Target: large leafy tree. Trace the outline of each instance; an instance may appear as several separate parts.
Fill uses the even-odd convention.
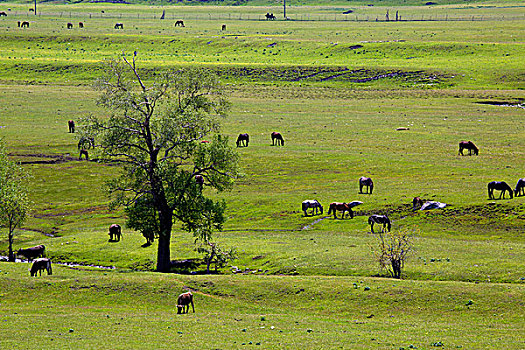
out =
[[[108,190],[114,197],[114,203],[124,205],[129,215],[128,226],[140,230],[146,237],[158,237],[157,271],[166,272],[170,270],[170,244],[172,228],[175,221],[179,221],[184,229],[191,232],[199,239],[208,240],[215,229],[221,229],[224,219],[225,203],[214,201],[204,196],[203,188],[213,188],[219,191],[231,188],[238,169],[238,154],[228,143],[228,139],[219,135],[219,120],[228,113],[229,106],[217,77],[205,70],[185,69],[148,74],[152,81],[146,82],[136,65],[135,56],[131,60],[124,57],[108,61],[104,74],[95,85],[101,93],[98,103],[111,113],[110,117],[102,118],[91,116],[81,120],[79,138],[94,139],[96,156],[104,160],[115,160],[123,164],[120,176],[108,182]],[[205,181],[196,181],[196,177]]]
[[[4,146],[0,138],[0,226],[8,229],[8,239],[9,261],[15,261],[15,255],[13,250],[14,232],[17,227],[20,227],[25,220],[30,204],[27,191],[27,183],[28,175],[17,163],[9,159]]]

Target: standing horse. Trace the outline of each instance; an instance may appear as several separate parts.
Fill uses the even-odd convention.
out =
[[[108,234],[110,237],[109,241],[112,242],[120,241],[120,239],[122,235],[121,230],[121,226],[118,224],[111,224],[109,228],[109,232]]]
[[[69,134],[70,133],[74,133],[75,131],[75,122],[73,120],[69,120],[68,123]]]
[[[475,146],[473,142],[469,141],[461,141],[459,144],[459,148],[458,155],[464,155],[463,152],[464,149],[468,149],[469,151],[469,157],[472,153],[472,150],[476,156],[479,152],[479,149]]]
[[[283,146],[284,146],[284,140],[281,134],[277,132],[273,132],[271,133],[272,145]]]
[[[272,13],[268,13],[265,16],[267,21],[268,20],[275,20],[276,18],[274,14]]]
[[[178,26],[185,27],[184,22],[181,20],[177,20],[174,25],[175,27]]]
[[[370,226],[371,224],[371,232],[374,233],[373,227],[375,223],[384,225],[383,226],[381,232],[384,232],[387,228],[389,233],[391,229],[391,223],[389,218],[385,215],[373,215],[369,217],[368,222]]]
[[[123,29],[123,23],[116,23],[114,27],[114,29]]]
[[[242,134],[239,134],[239,135],[236,142],[237,147],[248,147],[249,141],[249,135],[246,133]]]
[[[520,196],[525,195],[525,178],[520,178],[517,182],[514,192],[516,197]]]
[[[302,209],[304,212],[304,216],[308,216],[307,211],[309,208],[313,209],[311,215],[317,215],[319,210],[321,215],[323,214],[323,208],[321,204],[316,200],[306,200],[302,202]]]
[[[500,199],[505,198],[505,192],[508,191],[511,199],[513,198],[513,191],[509,185],[505,182],[501,181],[493,181],[488,184],[488,193],[489,199],[495,199],[494,194],[494,190],[502,191],[501,192],[499,198]]]
[[[47,270],[48,275],[52,275],[51,259],[47,258],[37,258],[39,259],[35,259],[29,271],[32,277],[35,276],[35,278],[38,272],[41,277],[41,275],[43,270]]]
[[[361,177],[359,180],[359,193],[363,193],[363,187],[366,186],[367,188],[367,192],[365,193],[369,193],[372,194],[373,188],[373,182],[371,178],[365,177]]]
[[[337,219],[336,212],[338,211],[342,211],[342,215],[341,219],[344,219],[345,212],[346,210],[350,214],[350,218],[353,218],[354,214],[351,208],[348,203],[334,202],[332,202],[329,207],[328,215],[330,215],[333,210],[334,219]]]

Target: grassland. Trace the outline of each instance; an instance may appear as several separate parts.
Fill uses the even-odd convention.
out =
[[[141,348],[244,348],[251,345],[266,349],[327,348],[368,349],[433,348],[500,349],[523,349],[525,196],[507,200],[487,200],[486,183],[502,179],[512,186],[524,175],[525,110],[516,106],[525,100],[525,20],[509,19],[525,15],[520,3],[500,2],[475,5],[403,6],[400,11],[406,19],[441,15],[471,17],[492,16],[492,20],[374,22],[391,7],[352,6],[356,14],[370,21],[298,20],[334,17],[347,7],[291,7],[292,21],[258,21],[256,17],[279,7],[173,7],[103,4],[39,5],[39,16],[29,15],[26,4],[1,4],[12,11],[0,19],[0,134],[12,156],[33,174],[30,192],[35,207],[22,230],[17,231],[15,247],[45,244],[54,262],[112,266],[113,270],[55,264],[54,275],[30,279],[26,264],[0,264],[0,346],[8,348]],[[95,105],[96,93],[89,87],[101,71],[101,60],[137,50],[144,74],[151,78],[156,70],[190,66],[214,70],[220,75],[234,105],[221,130],[233,140],[241,131],[251,134],[251,146],[240,149],[243,172],[232,192],[208,194],[228,202],[228,220],[218,239],[226,246],[236,246],[240,258],[232,264],[248,273],[232,275],[229,267],[212,276],[151,273],[157,246],[142,248],[142,235],[125,229],[122,243],[107,242],[108,224],[125,221],[122,210],[110,211],[102,183],[118,172],[118,165],[78,161],[75,136],[67,132],[67,121],[90,114],[108,114]],[[393,220],[393,229],[412,229],[415,251],[406,264],[402,282],[385,279],[369,249],[378,238],[370,233],[365,217],[373,213],[387,213]],[[325,205],[332,201],[363,200],[352,220],[302,216],[300,201],[315,197]],[[172,259],[197,258],[192,237],[177,228],[172,241]],[[187,287],[195,291],[198,313],[182,317],[174,314],[175,297]],[[413,212],[409,203],[415,195],[449,204],[443,211]],[[457,142],[472,139],[480,149],[479,157],[457,156]],[[364,175],[373,177],[376,187],[373,195],[358,194],[357,179]],[[270,132],[280,130],[286,141],[286,147],[270,147]],[[186,28],[173,28],[173,18],[184,18]],[[17,28],[17,20],[31,20],[30,29]],[[7,249],[7,235],[0,237],[0,252]],[[124,22],[124,30],[113,30],[115,21]],[[72,31],[65,28],[67,21],[76,24]],[[168,20],[157,19],[164,8]],[[87,25],[81,30],[76,25],[81,20]]]

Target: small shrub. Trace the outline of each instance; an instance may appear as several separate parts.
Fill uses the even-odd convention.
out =
[[[405,262],[409,254],[413,249],[413,247],[408,230],[402,228],[402,230],[390,232],[383,232],[378,235],[379,239],[377,250],[372,246],[372,250],[376,257],[381,269],[387,270],[392,277],[395,278],[400,279],[402,270]]]

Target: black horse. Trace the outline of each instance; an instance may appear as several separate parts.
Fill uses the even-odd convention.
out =
[[[367,192],[365,193],[369,193],[372,194],[374,185],[372,179],[367,177],[361,177],[359,180],[359,193],[364,193],[363,191],[363,187],[367,186]]]
[[[178,26],[185,27],[184,22],[181,20],[177,20],[174,25],[175,27]]]
[[[374,233],[373,227],[375,223],[384,225],[383,226],[381,232],[384,232],[386,228],[387,229],[389,233],[391,229],[391,223],[389,218],[385,215],[373,215],[369,217],[368,222],[370,226],[371,224],[371,232]]]
[[[74,133],[75,131],[75,122],[73,120],[69,120],[68,123],[69,134],[70,133]]]
[[[473,142],[469,141],[461,141],[459,144],[459,148],[458,155],[464,155],[463,152],[464,149],[468,149],[469,153],[469,157],[473,151],[475,155],[478,155],[479,151],[479,149],[475,146]]]
[[[281,134],[277,132],[272,132],[271,137],[272,141],[272,145],[283,146],[284,146],[284,140]]]
[[[246,133],[242,134],[239,134],[239,135],[236,142],[237,147],[248,147],[249,141],[249,135]]]
[[[114,29],[123,29],[123,23],[116,23],[114,27]]]
[[[265,16],[267,21],[268,20],[275,20],[276,18],[274,14],[272,13],[268,13]]]
[[[514,192],[514,193],[516,197],[520,196],[525,195],[525,178],[520,178],[517,182]]]
[[[505,192],[508,191],[511,199],[513,198],[513,191],[509,185],[505,182],[501,181],[493,181],[488,184],[488,193],[489,199],[495,199],[494,194],[494,190],[502,191],[501,192],[499,198],[500,199],[505,198]]]

